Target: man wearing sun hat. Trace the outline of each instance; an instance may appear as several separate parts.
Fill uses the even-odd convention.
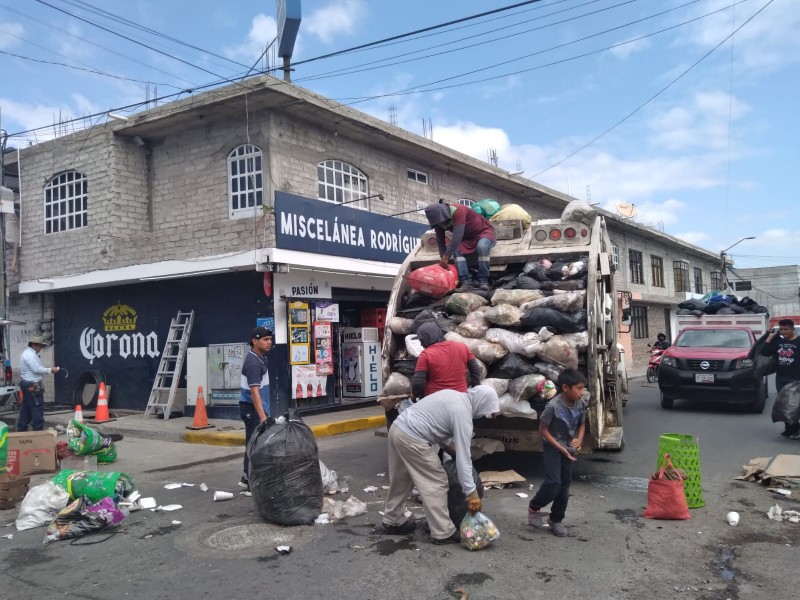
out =
[[[239,484],[249,494],[249,458],[247,454],[247,446],[257,426],[267,419],[269,411],[269,385],[268,362],[266,356],[272,345],[272,331],[265,327],[259,325],[251,333],[250,343],[251,349],[245,357],[241,371],[240,398],[239,402],[240,414],[245,426],[245,438],[244,472]]]
[[[40,335],[32,335],[28,341],[28,346],[22,353],[20,359],[20,389],[23,393],[20,408],[17,426],[17,431],[27,431],[30,423],[34,431],[41,431],[44,427],[44,387],[42,381],[43,375],[58,373],[59,367],[48,368],[42,365],[39,353],[43,347],[50,344]]]

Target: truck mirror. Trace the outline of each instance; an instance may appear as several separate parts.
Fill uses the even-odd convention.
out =
[[[632,326],[632,319],[630,307],[622,310],[621,324],[625,326]]]

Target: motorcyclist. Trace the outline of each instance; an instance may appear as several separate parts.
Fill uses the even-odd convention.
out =
[[[671,346],[671,343],[667,339],[665,333],[659,332],[657,336],[657,341],[653,344],[652,349],[655,350],[665,350]]]

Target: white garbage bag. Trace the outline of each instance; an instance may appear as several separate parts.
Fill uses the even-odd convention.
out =
[[[508,352],[502,345],[490,342],[484,339],[474,339],[464,337],[455,332],[449,332],[444,335],[446,340],[455,341],[463,343],[468,347],[475,357],[488,365],[505,356]]]
[[[522,417],[536,419],[537,415],[536,411],[532,408],[527,400],[522,400],[517,402],[508,394],[504,394],[499,398],[500,404],[500,414],[504,416],[513,417]]]
[[[16,522],[16,528],[20,531],[44,526],[50,523],[59,511],[66,507],[69,501],[69,492],[49,481],[45,483],[30,489],[21,503]]]

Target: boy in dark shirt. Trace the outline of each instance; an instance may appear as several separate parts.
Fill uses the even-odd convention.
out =
[[[789,319],[781,319],[778,324],[780,336],[774,331],[767,337],[766,342],[762,348],[761,354],[767,356],[777,356],[777,366],[775,383],[778,392],[789,383],[800,380],[800,336],[795,335],[795,323]],[[800,423],[785,423],[785,430],[780,435],[794,439],[800,439]]]
[[[581,449],[585,430],[585,420],[586,404],[583,399],[587,381],[583,374],[573,369],[567,369],[559,376],[557,384],[560,393],[549,402],[539,417],[540,423],[539,430],[543,437],[543,456],[546,478],[529,504],[528,513],[528,524],[538,528],[544,527],[546,523],[539,510],[552,502],[552,508],[547,522],[553,534],[559,537],[565,537],[568,531],[562,524],[568,503],[571,480],[572,463],[576,461],[575,454]]]

